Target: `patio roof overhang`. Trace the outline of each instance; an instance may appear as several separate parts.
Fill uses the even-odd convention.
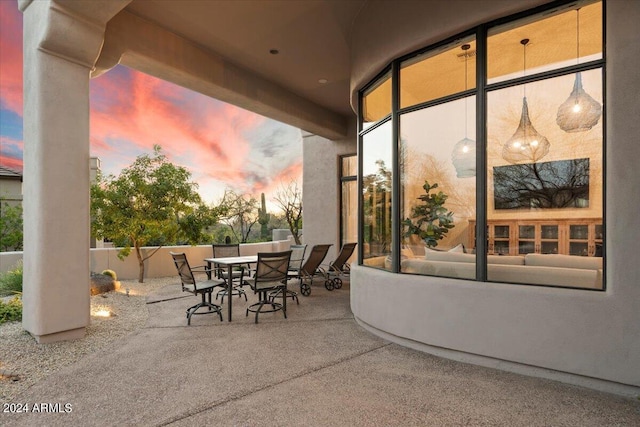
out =
[[[138,1],[134,0],[107,23],[104,44],[91,76],[98,76],[119,63],[224,101],[330,139],[345,138],[349,119],[354,114],[349,103],[350,78],[349,37],[351,23],[365,1],[361,0],[346,2],[320,1],[307,2],[219,1],[212,2],[192,1]]]

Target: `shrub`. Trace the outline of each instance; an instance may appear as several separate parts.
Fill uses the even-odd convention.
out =
[[[9,295],[22,292],[23,278],[23,266],[22,261],[19,261],[13,270],[10,270],[0,275],[0,296],[5,295]]]
[[[117,276],[115,272],[115,271],[107,269],[107,270],[102,271],[102,273],[100,274],[106,275],[112,277],[115,282],[117,280]]]
[[[22,300],[17,296],[7,302],[0,301],[0,325],[6,322],[15,321],[20,321],[22,318]]]

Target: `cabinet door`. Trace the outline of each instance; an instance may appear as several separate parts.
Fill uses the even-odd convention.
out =
[[[590,239],[589,256],[596,256],[603,257],[603,241],[604,243],[603,227],[602,223],[597,222],[592,224],[590,228]]]
[[[488,231],[489,243],[488,248],[489,254],[502,254],[506,255],[510,254],[510,246],[512,225],[506,224],[493,224],[488,226]]]
[[[539,238],[538,249],[538,253],[547,254],[557,254],[560,252],[559,235],[559,226],[556,222],[556,224],[540,224]]]
[[[534,224],[520,224],[517,229],[518,234],[517,239],[518,255],[524,255],[530,253],[534,253],[538,252],[538,248],[537,237],[539,227]]]
[[[588,256],[590,247],[590,228],[588,223],[575,223],[573,224],[569,224],[568,243],[568,254],[578,256]]]

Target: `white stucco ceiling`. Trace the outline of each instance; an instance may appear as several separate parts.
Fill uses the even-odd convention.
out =
[[[366,0],[331,1],[323,0],[290,1],[232,0],[203,1],[193,0],[172,1],[160,0],[134,0],[127,6],[126,10],[193,42],[266,79],[321,106],[343,115],[353,115],[349,102],[349,87],[350,69],[349,44],[351,24]],[[270,53],[271,48],[280,52],[276,56]],[[319,83],[319,79],[327,79],[327,84]]]

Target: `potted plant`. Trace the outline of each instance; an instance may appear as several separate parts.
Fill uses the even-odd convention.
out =
[[[422,202],[411,208],[411,218],[406,218],[402,223],[405,230],[405,237],[415,234],[419,236],[425,243],[428,248],[432,248],[438,246],[438,241],[444,238],[450,229],[454,228],[453,217],[453,212],[449,211],[444,205],[448,197],[443,191],[434,192],[438,187],[437,183],[430,185],[427,180],[423,186],[425,193],[417,198]]]

